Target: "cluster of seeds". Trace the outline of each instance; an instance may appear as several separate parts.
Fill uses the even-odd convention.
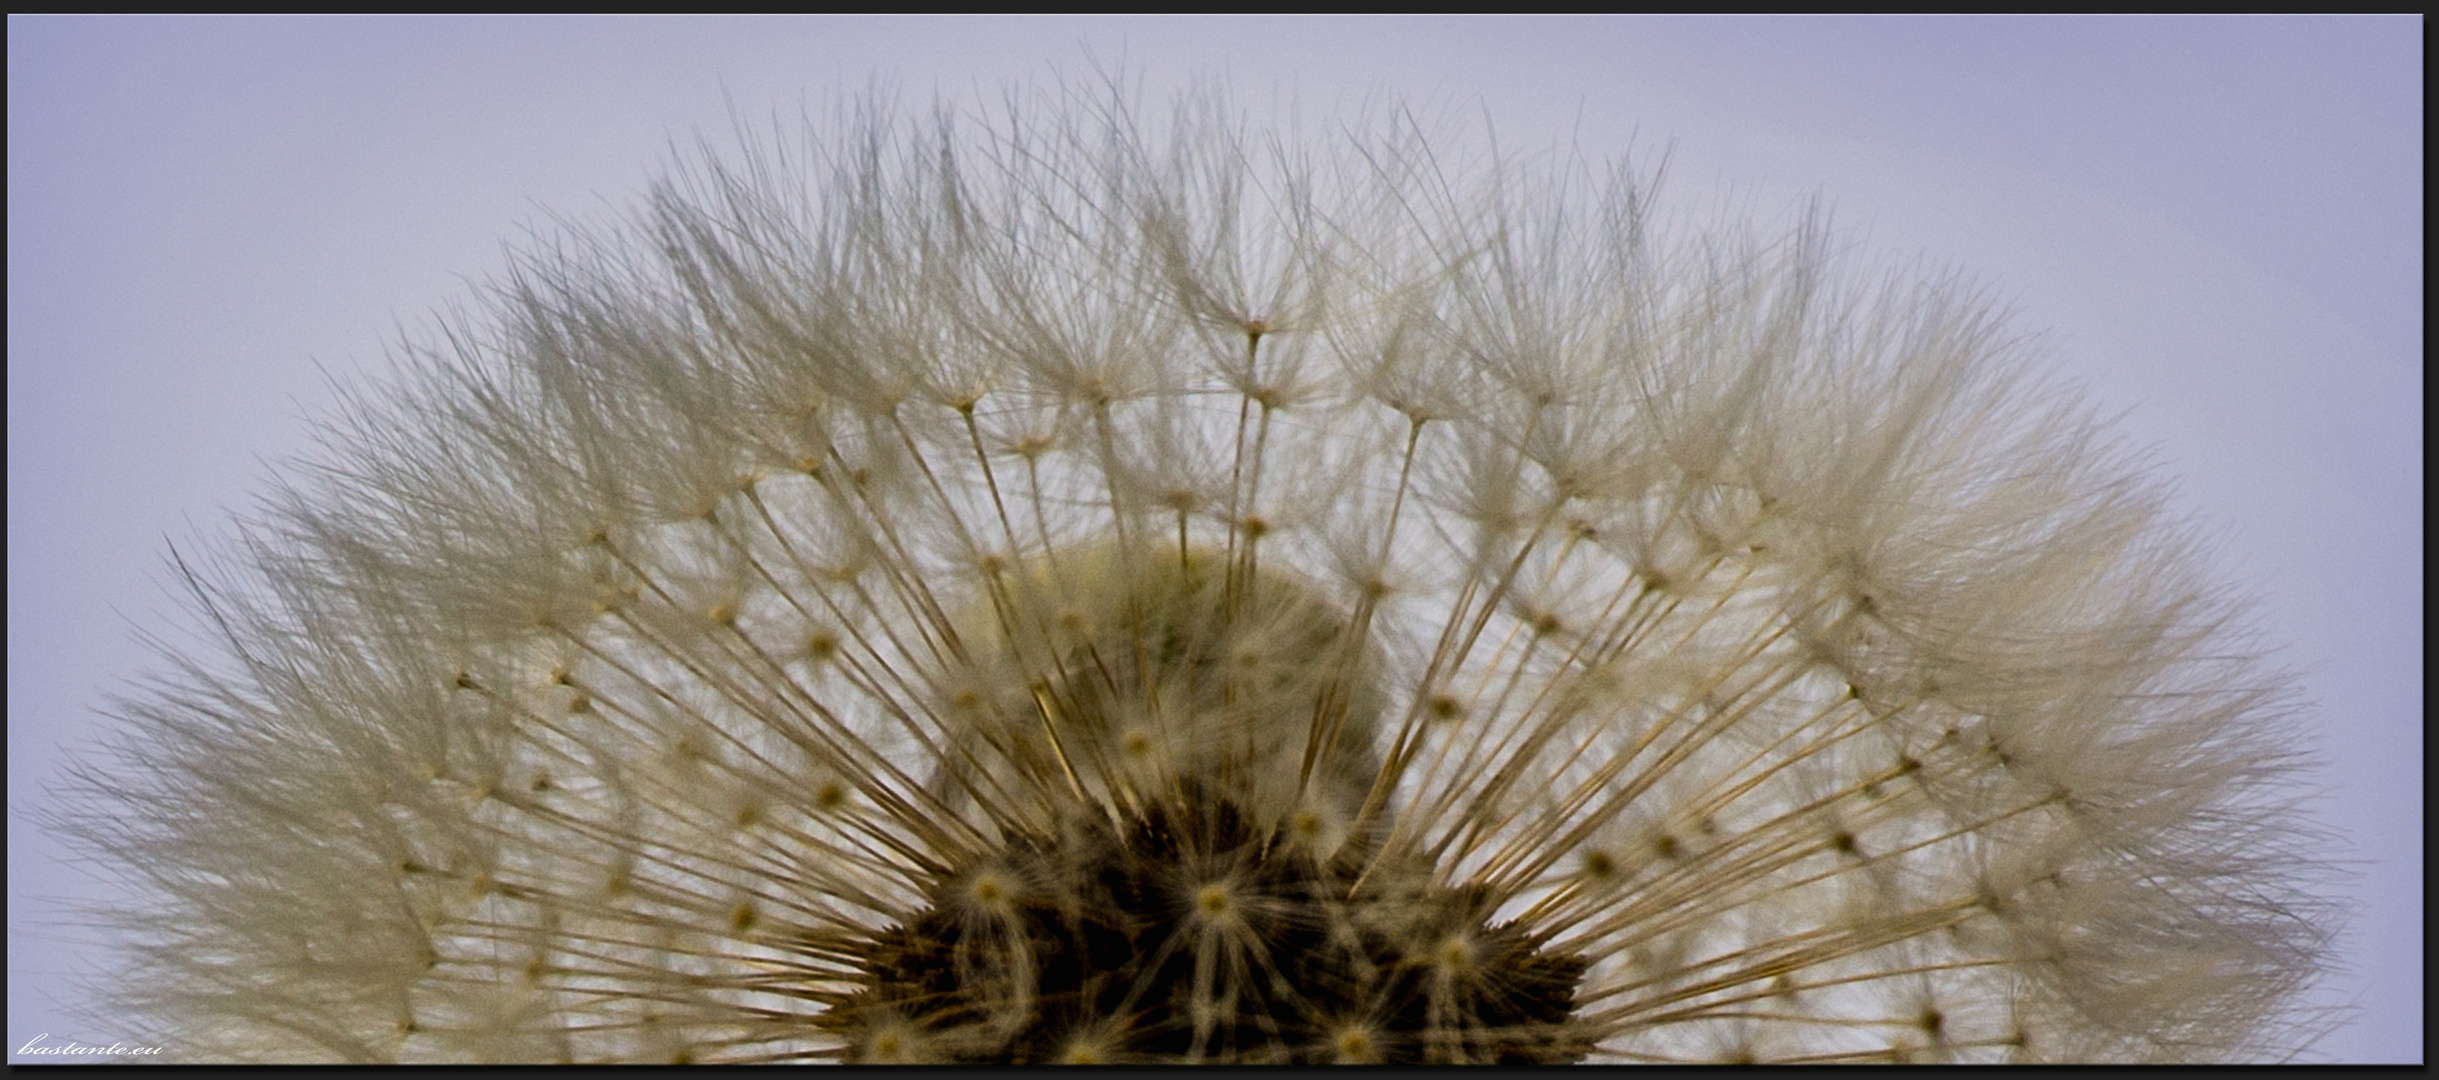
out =
[[[1542,953],[1539,942],[1519,928],[1489,924],[1491,910],[1480,890],[1437,888],[1413,868],[1388,868],[1359,883],[1366,861],[1353,846],[1322,863],[1275,832],[1259,831],[1227,800],[1193,793],[1119,829],[1087,818],[1052,836],[1019,837],[999,858],[942,877],[923,912],[867,941],[843,944],[865,967],[856,992],[838,998],[819,1023],[849,1039],[849,1060],[981,1063],[1563,1063],[1589,1052],[1566,1024],[1584,958]],[[1223,993],[1208,986],[1216,969]]]

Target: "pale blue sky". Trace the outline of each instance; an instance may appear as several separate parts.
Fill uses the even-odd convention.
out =
[[[79,894],[73,858],[24,820],[66,754],[97,732],[103,695],[149,668],[130,625],[162,623],[165,543],[212,537],[332,399],[324,377],[377,367],[385,343],[502,266],[502,244],[561,215],[597,219],[631,205],[678,144],[730,131],[731,110],[767,120],[891,76],[917,99],[1122,61],[1154,90],[1221,71],[1248,97],[1292,87],[1312,113],[1379,87],[1489,115],[1510,147],[1571,139],[1593,158],[1674,140],[1670,202],[1697,213],[1727,200],[1775,213],[1817,193],[1868,248],[1971,272],[2010,302],[2051,360],[2147,446],[2208,532],[2282,662],[2301,671],[2327,795],[2319,809],[2362,875],[2346,892],[2362,908],[2329,995],[2361,1010],[2320,1049],[2344,1061],[2419,1061],[2422,1053],[2422,23],[2417,19],[1292,19],[224,20],[9,19],[8,482],[9,1040],[143,1041],[144,1031],[92,1029],[62,1017],[68,973],[100,956],[47,925],[39,897]]]

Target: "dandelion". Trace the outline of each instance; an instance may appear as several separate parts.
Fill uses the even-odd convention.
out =
[[[2163,495],[2074,400],[2027,376],[2023,347],[1982,299],[1950,281],[1868,280],[1819,223],[1681,237],[1657,225],[1643,173],[1447,156],[1400,118],[1318,145],[1244,125],[1215,94],[1148,118],[1116,92],[924,123],[869,103],[837,137],[679,173],[631,226],[573,234],[522,258],[479,315],[408,348],[398,387],[356,399],[218,567],[178,564],[224,649],[120,708],[132,731],[65,820],[151,897],[112,914],[134,957],[113,995],[194,1058],[352,1061],[1357,1062],[2225,1060],[2293,1053],[2328,939],[2280,726],[2283,685],[2256,664]]]

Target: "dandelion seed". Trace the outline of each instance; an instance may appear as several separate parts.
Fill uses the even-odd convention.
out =
[[[66,827],[111,853],[153,899],[115,914],[135,957],[115,997],[197,1058],[373,1061],[1354,1062],[2226,1060],[2291,1052],[2328,940],[2279,726],[2282,686],[2247,659],[2185,533],[2077,405],[2039,387],[1989,307],[1952,283],[1866,285],[1812,223],[1785,237],[1665,235],[1636,174],[1499,160],[1467,173],[1397,122],[1315,149],[1250,131],[1207,96],[1156,123],[1125,102],[1073,95],[995,120],[917,124],[875,104],[839,140],[681,174],[631,227],[526,257],[478,321],[411,348],[403,385],[334,423],[320,467],[245,533],[238,573],[181,567],[229,652],[122,710],[135,732]]]

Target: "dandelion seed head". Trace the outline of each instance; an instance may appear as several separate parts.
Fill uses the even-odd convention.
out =
[[[398,386],[354,401],[312,474],[281,489],[241,541],[242,570],[188,575],[228,651],[124,709],[137,734],[70,829],[137,871],[152,899],[117,913],[135,964],[116,1001],[173,1027],[197,1056],[378,1061],[1353,1062],[2224,1060],[2292,1050],[2329,932],[2303,886],[2318,866],[2288,794],[2279,682],[2248,658],[2188,536],[2102,428],[2040,381],[1989,304],[1953,281],[1875,283],[1809,219],[1788,236],[1670,234],[1632,168],[1447,159],[1395,117],[1311,147],[1257,132],[1212,94],[1156,118],[1122,96],[1070,93],[998,114],[913,117],[877,102],[827,137],[678,171],[630,224],[528,254],[489,297],[489,313],[407,346]]]

